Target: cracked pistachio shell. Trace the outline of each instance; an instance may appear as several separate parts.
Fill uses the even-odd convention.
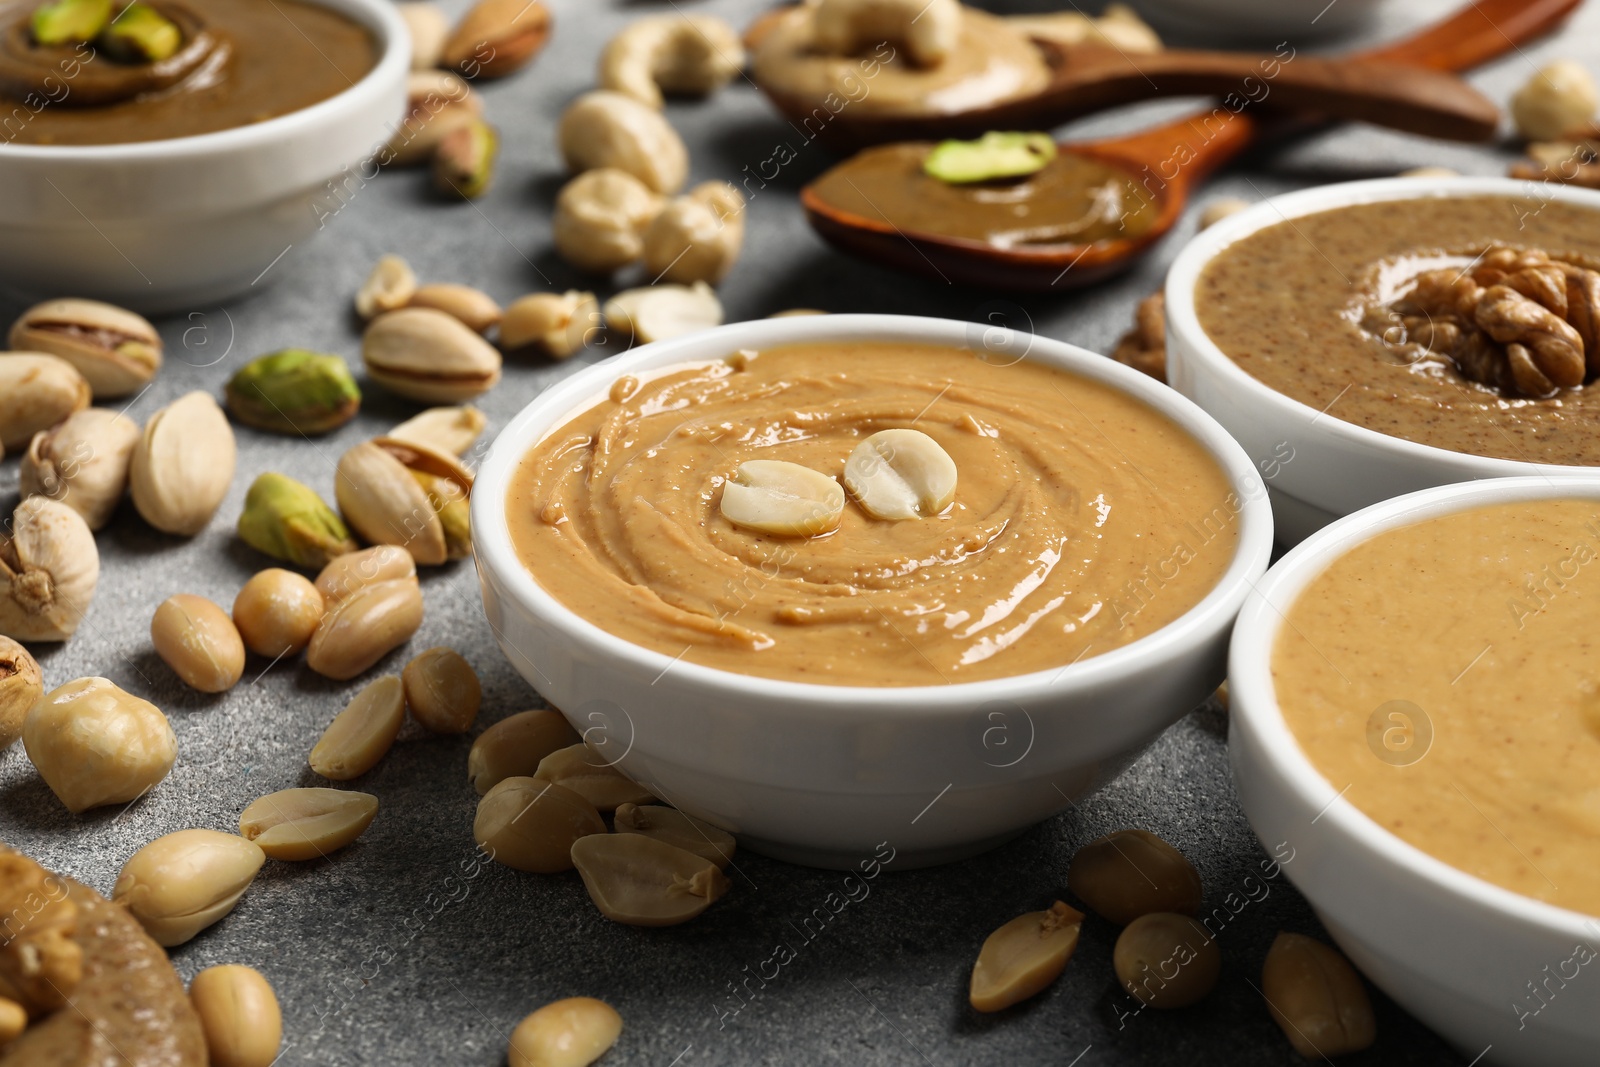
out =
[[[160,531],[187,536],[194,535],[205,527],[225,497],[233,479],[236,459],[235,438],[223,412],[206,392],[190,392],[152,415],[133,454],[130,470],[130,486],[135,505],[145,520]]]
[[[99,575],[99,557],[93,534],[81,516],[63,503],[37,496],[25,499],[15,511],[9,535],[0,531],[0,632],[21,641],[64,641],[74,633],[93,598]]]
[[[338,356],[299,349],[286,349],[254,359],[234,374],[225,387],[225,399],[229,412],[242,423],[259,429],[288,434],[312,435],[326,433],[348,422],[360,410],[361,394],[344,360]]]
[[[381,386],[400,396],[428,403],[460,403],[485,393],[500,381],[502,356],[495,348],[454,316],[433,308],[409,307],[379,315],[368,327],[363,338],[363,358],[369,376]]]
[[[240,539],[263,553],[308,569],[323,568],[337,557],[356,551],[359,547],[338,515],[310,487],[279,473],[269,472],[258,476],[249,489],[238,525]]]
[[[91,397],[90,385],[72,364],[58,357],[35,352],[0,352],[0,449],[10,451],[24,448],[35,434],[53,427],[71,414],[88,407]]]
[[[387,438],[378,438],[351,448],[339,461],[335,481],[336,499],[348,523],[363,539],[376,544],[394,544],[405,548],[419,565],[436,565],[471,554],[467,512],[473,478],[455,457],[424,445]]]
[[[461,456],[470,449],[482,433],[487,421],[482,411],[470,405],[430,408],[393,428],[387,436],[392,440],[420,445],[439,451]]]
[[[23,496],[44,496],[61,502],[81,514],[92,531],[103,528],[126,490],[132,453],[141,433],[137,423],[122,414],[105,409],[91,408],[76,412],[50,430],[35,434],[19,468],[19,485]]]
[[[125,906],[158,944],[168,947],[182,944],[227,915],[250,885],[267,857],[259,846],[238,835],[206,829],[187,829],[156,838],[130,857],[113,885],[112,900]]]
[[[165,779],[177,756],[177,742],[165,715],[153,704],[124,691],[106,678],[88,677],[69,682],[48,693],[25,719],[22,738],[28,757],[52,791],[74,813],[102,805],[131,802]]]
[[[26,716],[43,701],[44,692],[42,672],[36,660],[18,642],[0,635],[0,749],[8,747],[20,737]]]
[[[87,381],[96,400],[130,395],[147,385],[162,364],[162,341],[150,322],[136,313],[102,302],[79,299],[57,299],[38,304],[24,312],[10,329],[9,344],[13,349],[55,355],[73,365]]]

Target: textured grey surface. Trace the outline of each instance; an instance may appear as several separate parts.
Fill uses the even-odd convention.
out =
[[[1227,772],[1224,713],[1207,707],[1186,717],[1107,791],[983,857],[934,871],[888,872],[846,894],[843,876],[740,855],[730,894],[697,922],[670,930],[632,930],[600,919],[575,876],[534,877],[476,861],[470,833],[475,798],[463,771],[471,737],[427,737],[411,726],[379,768],[355,784],[381,797],[380,815],[362,842],[322,863],[270,863],[231,917],[172,955],[185,976],[216,962],[249,962],[271,978],[286,1009],[286,1063],[499,1063],[514,1022],[545,1000],[582,993],[607,998],[627,1020],[622,1042],[606,1062],[648,1064],[751,1063],[1288,1064],[1297,1062],[1251,985],[1276,930],[1319,931],[1314,916],[1283,878],[1262,879],[1263,853],[1238,810]],[[0,838],[106,892],[125,858],[154,836],[193,825],[232,829],[247,802],[270,790],[316,782],[304,759],[319,732],[360,683],[330,683],[294,663],[249,662],[244,684],[220,698],[188,692],[149,648],[148,617],[165,596],[187,590],[228,605],[244,580],[267,562],[230,535],[245,490],[256,473],[282,469],[331,496],[333,465],[342,450],[415,410],[371,388],[358,421],[313,444],[242,430],[235,488],[207,532],[189,541],[153,533],[126,503],[99,540],[104,572],[85,626],[67,646],[37,649],[50,682],[102,673],[167,710],[181,745],[173,775],[137,804],[72,817],[53,799],[18,747],[0,757]],[[627,18],[666,6],[555,0],[555,42],[529,71],[483,90],[506,144],[495,189],[477,205],[434,203],[415,172],[348,186],[324,233],[268,270],[260,296],[163,320],[169,359],[157,383],[129,409],[140,420],[183,391],[219,388],[243,359],[292,344],[359,355],[348,299],[378,254],[402,252],[426,279],[476,284],[501,299],[585,282],[549,251],[547,215],[562,176],[552,131],[563,102],[590,86],[599,47]],[[992,1018],[965,1006],[967,972],[981,939],[999,923],[1061,895],[1072,850],[1095,835],[1132,824],[1175,841],[1201,868],[1209,904],[1239,911],[1220,933],[1225,965],[1221,987],[1199,1008],[1133,1015],[1109,973],[1113,929],[1092,918],[1067,974],[1044,996]],[[1195,212],[1136,272],[1095,289],[1037,297],[973,291],[906,277],[835,254],[806,228],[793,193],[829,163],[819,147],[809,146],[753,199],[745,258],[721,290],[732,320],[797,306],[979,318],[998,310],[1010,324],[1107,351],[1192,229]],[[1435,163],[1482,175],[1503,173],[1510,149],[1446,145],[1365,128],[1341,128],[1257,152],[1206,191],[1255,199],[1283,190]],[[483,725],[539,702],[492,645],[468,563],[425,573],[426,620],[410,649],[450,643],[468,655],[485,683]],[[794,136],[745,83],[703,104],[672,105],[668,114],[692,147],[694,179],[737,178]],[[1479,86],[1501,101],[1546,57],[1571,53],[1600,64],[1600,12],[1589,11],[1563,33],[1474,75]],[[1379,995],[1379,1044],[1351,1064],[1467,1062]],[[575,368],[516,357],[499,388],[482,401],[494,431],[550,382]],[[1184,105],[1167,101],[1099,117],[1067,130],[1083,136],[1124,132],[1182,112]],[[1450,3],[1392,2],[1386,35],[1421,24]],[[751,0],[695,4],[745,23],[762,5]],[[782,942],[795,956],[763,985],[755,976]],[[15,501],[16,462],[0,463],[0,504]],[[0,320],[9,321],[22,305],[0,299]]]

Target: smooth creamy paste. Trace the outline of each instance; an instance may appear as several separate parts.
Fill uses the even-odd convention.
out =
[[[1195,299],[1201,326],[1218,347],[1249,374],[1281,393],[1342,420],[1419,443],[1482,456],[1571,465],[1600,465],[1600,391],[1594,383],[1549,399],[1511,399],[1434,364],[1413,364],[1355,322],[1354,303],[1397,284],[1384,267],[1405,258],[1425,270],[1429,253],[1480,249],[1491,243],[1592,257],[1600,254],[1600,212],[1560,202],[1506,197],[1432,197],[1344,207],[1271,225],[1230,245],[1207,266],[1196,286]]]
[[[1030,673],[1114,649],[1177,619],[1210,591],[1235,555],[1238,504],[1218,463],[1182,429],[1142,403],[1099,383],[1031,363],[988,363],[972,352],[901,344],[833,343],[787,347],[676,367],[644,382],[620,378],[608,396],[535,445],[513,478],[507,502],[511,534],[520,558],[543,587],[577,613],[616,636],[686,661],[745,674],[819,683],[877,686],[935,685]],[[875,431],[912,427],[936,439],[960,471],[954,504],[938,517],[897,522],[873,520],[849,502],[839,530],[814,538],[782,539],[735,527],[719,513],[721,487],[746,459],[785,459],[837,477],[854,446]]]
[[[1551,500],[1500,505],[1467,511],[1386,532],[1352,550],[1306,587],[1290,609],[1273,652],[1272,667],[1278,702],[1302,749],[1331,785],[1384,828],[1456,868],[1527,896],[1600,916],[1600,623],[1600,500]]]

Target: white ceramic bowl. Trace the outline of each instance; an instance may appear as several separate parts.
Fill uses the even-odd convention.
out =
[[[1130,0],[1135,9],[1159,29],[1171,29],[1212,40],[1251,43],[1260,43],[1270,38],[1287,40],[1291,44],[1349,31],[1370,21],[1383,0],[1197,0]]]
[[[1432,486],[1475,479],[1533,474],[1571,474],[1589,469],[1480,457],[1407,441],[1342,421],[1271,389],[1231,361],[1202,330],[1195,310],[1194,287],[1205,266],[1226,247],[1256,231],[1288,219],[1354,204],[1418,198],[1496,195],[1529,196],[1583,205],[1600,211],[1600,191],[1500,178],[1395,179],[1332,184],[1268,199],[1201,232],[1181,251],[1166,281],[1168,379],[1172,385],[1215,417],[1239,442],[1267,476],[1280,540],[1291,546],[1334,519],[1376,502]]]
[[[1458,1047],[1466,1061],[1540,1067],[1591,1065],[1600,1046],[1600,981],[1592,980],[1600,959],[1564,967],[1580,944],[1600,954],[1600,920],[1537,901],[1463,873],[1390,834],[1348,801],[1312,766],[1281,716],[1271,675],[1270,655],[1285,614],[1306,585],[1348,550],[1386,529],[1480,505],[1559,497],[1600,498],[1600,472],[1559,481],[1525,476],[1433,488],[1367,508],[1317,533],[1282,558],[1248,598],[1237,620],[1230,651],[1230,756],[1239,799],[1259,839],[1272,851],[1286,842],[1294,856],[1282,869],[1311,904],[1348,957],[1394,1000]],[[1564,968],[1567,980],[1549,978]]]
[[[404,114],[410,45],[406,29],[389,0],[314,0],[367,26],[377,40],[380,58],[374,69],[349,89],[310,107],[249,126],[169,140],[98,146],[0,145],[0,282],[28,296],[95,296],[152,313],[203,308],[276,280],[299,246],[327,224],[374,174],[368,158],[386,143]]]
[[[678,807],[728,829],[757,851],[811,865],[850,867],[886,842],[898,868],[940,862],[979,852],[1054,813],[1115,776],[1165,728],[1206,697],[1221,680],[1226,638],[1238,605],[1270,557],[1271,519],[1259,478],[1238,446],[1196,406],[1137,372],[1076,347],[1024,334],[944,320],[874,315],[831,315],[746,322],[640,348],[571,376],[537,398],[502,431],[478,473],[472,499],[473,541],[488,622],[511,663],[612,763]],[[868,688],[799,683],[745,676],[682,662],[615,637],[575,614],[544,591],[516,557],[507,528],[504,505],[512,472],[532,446],[572,415],[601,399],[617,376],[787,343],[848,340],[906,341],[976,349],[1013,361],[1021,357],[1075,372],[1133,394],[1186,429],[1225,469],[1239,502],[1240,548],[1220,583],[1193,609],[1151,636],[1069,667],[1011,678],[938,687]]]

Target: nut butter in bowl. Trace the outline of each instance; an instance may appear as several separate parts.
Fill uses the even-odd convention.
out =
[[[1234,631],[1230,654],[1230,757],[1240,801],[1260,840],[1294,851],[1284,869],[1352,961],[1408,1011],[1483,1063],[1544,1066],[1589,1063],[1600,1036],[1600,990],[1580,978],[1600,957],[1600,882],[1593,859],[1600,818],[1600,699],[1590,638],[1600,620],[1590,569],[1600,554],[1600,471],[1566,478],[1516,477],[1437,487],[1376,505],[1331,524],[1282,557],[1247,600]]]
[[[1221,421],[1271,477],[1270,484],[1280,537],[1290,545],[1333,519],[1389,497],[1447,482],[1535,472],[1571,473],[1600,465],[1592,428],[1600,397],[1600,317],[1600,192],[1506,179],[1404,178],[1330,185],[1274,198],[1204,231],[1183,250],[1167,282],[1169,381]]]
[[[1010,836],[1109,780],[1164,728],[1209,693],[1233,605],[1265,562],[1272,533],[1262,485],[1231,441],[1185,400],[1100,357],[1030,334],[985,334],[970,324],[888,316],[819,316],[743,323],[644,348],[581,373],[541,396],[506,429],[480,471],[474,494],[474,544],[488,616],[508,659],[621,771],[761,850],[805,863],[848,866],[889,838],[909,866],[970,855]]]

